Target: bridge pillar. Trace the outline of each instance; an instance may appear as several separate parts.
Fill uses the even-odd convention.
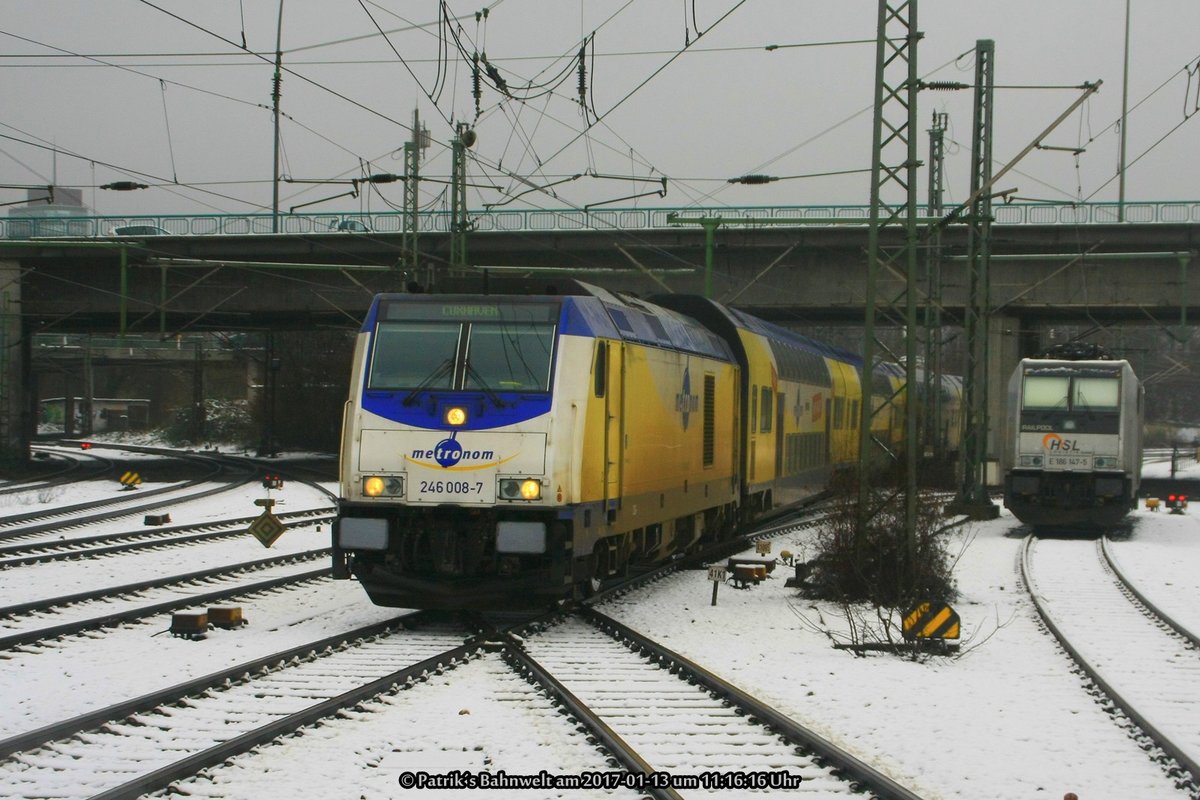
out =
[[[986,457],[985,480],[988,486],[997,486],[1002,484],[1003,477],[999,469],[999,461],[1003,448],[1003,435],[1006,419],[1008,382],[1021,357],[1022,328],[1020,318],[994,314],[989,317],[988,336],[988,431],[986,441]]]
[[[30,350],[28,337],[24,336],[21,312],[21,271],[19,262],[11,260],[0,260],[0,469],[24,467],[28,462],[29,446],[36,424],[36,398],[29,389],[29,376]]]

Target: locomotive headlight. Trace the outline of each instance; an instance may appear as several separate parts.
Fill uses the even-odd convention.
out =
[[[499,493],[502,499],[509,500],[525,500],[529,501],[541,499],[541,482],[535,479],[502,479],[499,486]]]
[[[448,425],[454,427],[459,427],[465,424],[467,420],[467,413],[465,408],[458,406],[452,406],[445,409],[444,414],[444,422]]]
[[[404,495],[404,482],[401,476],[368,476],[363,479],[363,495],[369,497],[379,497],[383,496],[392,497]]]

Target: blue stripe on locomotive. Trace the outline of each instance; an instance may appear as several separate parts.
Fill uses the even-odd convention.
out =
[[[528,297],[524,299],[561,302],[557,334],[594,338],[620,339],[733,361],[726,344],[689,318],[658,308],[652,310],[637,308],[602,290],[589,287],[597,296]],[[469,411],[467,423],[453,430],[486,430],[512,425],[549,413],[553,399],[550,392],[530,392],[421,390],[408,405],[404,401],[414,393],[409,390],[369,390],[364,388],[360,404],[364,410],[389,420],[412,427],[435,430],[452,430],[443,420],[443,412],[449,405],[466,405]],[[420,295],[379,295],[373,300],[360,333],[373,333],[382,303],[391,300],[410,302],[442,302],[445,298]],[[365,369],[369,376],[373,354],[368,354]]]

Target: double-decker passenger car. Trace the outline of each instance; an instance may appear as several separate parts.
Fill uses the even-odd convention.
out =
[[[377,604],[429,608],[532,606],[590,591],[632,566],[657,563],[732,533],[737,525],[827,488],[832,472],[853,466],[858,454],[862,360],[848,353],[703,298],[673,294],[646,301],[579,284],[576,294],[535,296],[390,294],[377,296],[358,336],[341,446],[339,511],[333,534],[334,578],[356,577]]]
[[[1036,528],[1105,528],[1118,523],[1135,504],[1141,473],[1141,441],[1143,410],[1143,389],[1128,362],[1120,360],[1023,359],[1012,375],[1008,389],[1008,408],[1003,457],[1005,504],[1017,518]]]

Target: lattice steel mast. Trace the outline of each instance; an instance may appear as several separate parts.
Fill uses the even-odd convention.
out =
[[[915,137],[918,90],[917,45],[922,35],[917,31],[917,1],[897,2],[879,0],[878,15],[871,203],[865,298],[862,402],[859,417],[860,442],[859,531],[860,541],[872,516],[871,467],[881,443],[871,433],[873,420],[882,413],[893,415],[900,392],[890,392],[876,405],[874,374],[877,349],[886,350],[875,334],[876,314],[888,312],[903,302],[903,322],[906,332],[905,363],[906,387],[916,387],[917,321],[917,143]],[[917,403],[905,402],[905,530],[911,570],[916,541]],[[877,287],[884,272],[901,276],[905,284],[900,297],[877,309]],[[893,230],[903,233],[901,246],[886,254],[881,244],[882,233]]]
[[[968,225],[967,290],[964,313],[967,359],[964,374],[964,424],[962,444],[962,474],[959,492],[949,508],[976,519],[990,519],[998,516],[999,510],[988,495],[986,481],[989,418],[988,411],[988,349],[990,310],[990,279],[989,274],[991,213],[994,47],[993,40],[978,40],[976,48],[975,88],[973,114],[971,200],[966,221]]]

